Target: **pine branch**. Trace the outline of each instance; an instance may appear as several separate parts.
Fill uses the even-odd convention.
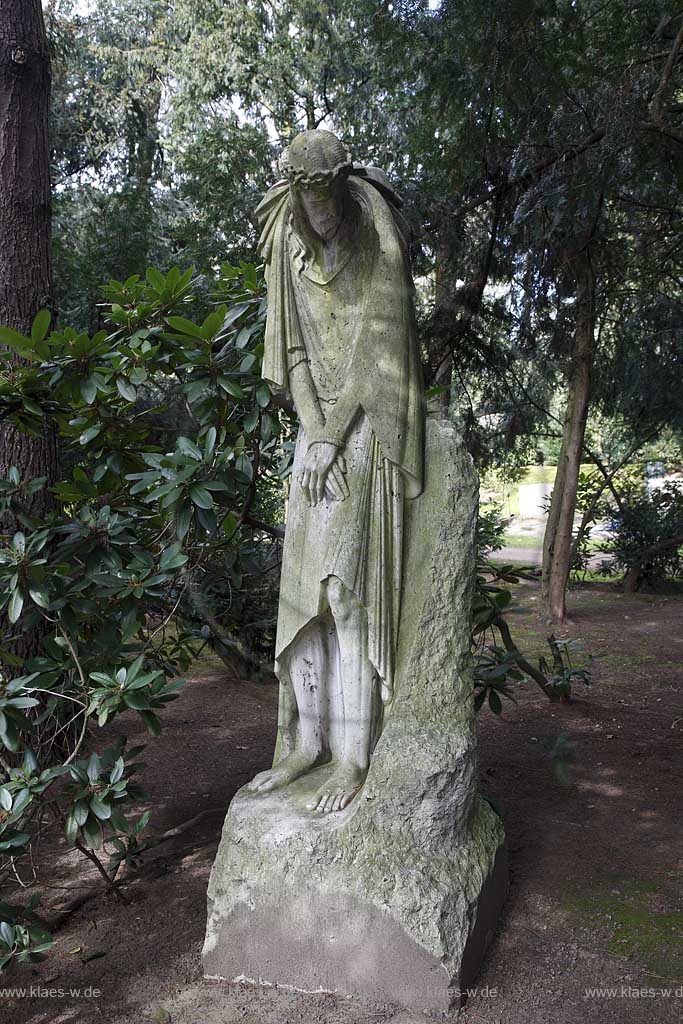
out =
[[[652,119],[658,125],[662,126],[663,116],[663,101],[670,82],[677,59],[683,45],[683,22],[682,22],[661,76],[660,82],[653,99]]]

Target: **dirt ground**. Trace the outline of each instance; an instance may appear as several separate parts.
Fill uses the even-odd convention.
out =
[[[595,585],[573,590],[570,600],[573,632],[598,659],[594,686],[578,688],[572,705],[552,706],[534,685],[526,682],[500,721],[484,710],[480,717],[482,787],[502,811],[510,841],[511,890],[498,933],[458,1024],[575,1024],[579,1022],[666,1022],[680,1020],[683,1009],[683,897],[681,884],[680,751],[683,715],[679,693],[683,650],[683,598],[625,596]],[[326,994],[304,995],[280,990],[209,984],[201,979],[200,951],[204,933],[206,885],[225,810],[235,790],[270,763],[276,720],[276,691],[272,686],[225,679],[219,671],[193,678],[165,716],[164,734],[145,751],[148,790],[157,802],[151,825],[157,835],[205,811],[197,826],[156,847],[138,879],[129,885],[130,906],[100,894],[68,918],[49,961],[2,978],[2,985],[27,988],[23,995],[0,992],[0,1021],[4,1024],[292,1024],[420,1024],[426,1016],[388,1006],[371,1006]],[[62,847],[42,850],[42,860],[51,864],[44,912],[55,910],[96,879],[88,867]],[[513,632],[526,651],[541,651],[546,630],[534,614],[536,590],[522,587],[510,616]],[[575,760],[563,785],[554,769],[553,751],[573,749]]]

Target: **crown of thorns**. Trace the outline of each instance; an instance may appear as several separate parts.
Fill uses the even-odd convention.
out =
[[[280,160],[280,171],[291,183],[301,187],[317,187],[328,185],[338,177],[349,175],[353,165],[350,153],[332,133],[319,130],[304,133],[296,138],[284,152]]]

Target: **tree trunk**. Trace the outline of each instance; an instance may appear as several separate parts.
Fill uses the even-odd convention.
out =
[[[0,0],[0,323],[28,335],[36,312],[52,304],[50,152],[48,137],[48,124],[50,93],[50,61],[40,0]],[[47,429],[42,437],[34,438],[18,430],[6,421],[0,421],[0,478],[6,478],[11,466],[16,466],[23,481],[45,475],[49,484],[54,482],[57,470],[57,450],[54,430]],[[34,496],[28,508],[32,515],[40,516],[48,507],[49,495],[44,491]],[[25,655],[33,645],[30,638],[23,638],[21,645]],[[12,528],[12,523],[2,523],[3,533]],[[18,368],[22,360],[13,357]]]
[[[429,411],[437,416],[448,417],[452,395],[453,353],[453,341],[449,337],[444,345],[440,345],[433,355],[435,365],[432,386],[444,389],[431,397],[429,403]],[[444,318],[455,314],[452,298],[455,287],[451,262],[447,246],[437,240],[435,267],[435,307]]]
[[[49,168],[48,118],[50,90],[50,65],[40,0],[0,0],[0,183],[3,191],[0,200],[0,319],[22,333],[29,331],[35,314],[51,302],[51,200]]]
[[[566,619],[566,587],[570,571],[572,535],[582,451],[589,405],[594,344],[595,310],[595,283],[589,248],[575,260],[576,290],[576,322],[574,338],[573,362],[564,421],[562,443],[544,538],[542,582],[542,606],[545,617],[551,622],[562,624]]]

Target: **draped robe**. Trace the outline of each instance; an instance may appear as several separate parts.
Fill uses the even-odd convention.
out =
[[[342,501],[328,497],[310,508],[298,481],[308,443],[302,426],[298,429],[283,554],[275,665],[281,667],[309,623],[321,617],[327,609],[325,581],[335,575],[356,595],[368,614],[368,655],[380,679],[392,685],[402,585],[403,502],[420,494],[423,482],[424,414],[422,385],[413,309],[413,288],[402,219],[396,198],[383,174],[371,168],[355,168],[347,183],[357,216],[340,258],[327,275],[318,269],[294,227],[288,185],[282,182],[270,190],[256,212],[262,229],[259,246],[266,265],[269,302],[262,373],[273,389],[288,392],[290,370],[304,359],[308,364],[321,410],[326,417],[344,389],[351,389],[360,407],[347,433],[343,452],[350,495]]]

